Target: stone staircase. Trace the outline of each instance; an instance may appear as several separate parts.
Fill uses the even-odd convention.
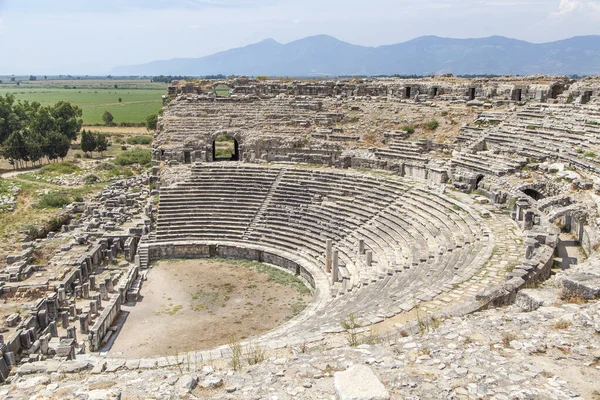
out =
[[[260,224],[262,220],[264,215],[268,208],[272,200],[274,194],[282,179],[284,175],[287,171],[287,168],[282,168],[270,188],[263,202],[252,221],[244,233],[242,237],[243,240],[249,240],[250,237],[255,230],[258,224]]]

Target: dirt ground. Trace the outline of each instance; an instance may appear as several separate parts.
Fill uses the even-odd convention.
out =
[[[251,268],[226,262],[210,260],[166,260],[155,264],[150,271],[142,289],[142,300],[134,305],[123,305],[121,321],[125,321],[109,351],[110,356],[120,357],[174,356],[192,350],[201,350],[247,338],[272,329],[280,325],[304,308],[311,300],[310,293],[300,293],[296,288],[275,283],[268,274],[255,271]]]
[[[153,132],[149,132],[145,127],[132,127],[110,126],[90,126],[88,127],[84,127],[84,129],[88,129],[94,132],[112,133],[119,134],[129,134],[148,135],[153,135]]]

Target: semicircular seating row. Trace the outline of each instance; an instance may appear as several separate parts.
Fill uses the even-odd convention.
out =
[[[188,102],[170,105],[163,118],[164,132],[178,134],[182,132],[188,132],[192,134],[198,134],[199,125],[203,132],[213,132],[223,129],[231,129],[242,128],[246,131],[253,131],[255,127],[259,130],[260,126],[268,123],[270,133],[275,134],[282,132],[292,134],[306,133],[306,128],[293,122],[296,121],[312,121],[319,125],[330,126],[333,122],[330,115],[324,112],[317,112],[302,108],[287,101],[269,100],[268,105],[249,102]],[[266,106],[268,112],[263,111]]]
[[[321,310],[323,321],[315,327],[312,323],[305,330],[323,330],[339,328],[340,318],[350,312],[372,323],[382,316],[390,316],[412,308],[415,300],[428,300],[470,278],[491,255],[493,243],[490,230],[485,221],[474,211],[451,198],[428,190],[409,180],[381,178],[353,172],[324,169],[311,170],[281,167],[268,167],[236,163],[194,164],[191,178],[174,186],[161,188],[156,236],[156,241],[221,241],[260,244],[300,256],[324,270],[326,240],[331,239],[340,259],[340,277],[331,286],[332,297],[325,310]],[[367,267],[366,254],[358,254],[358,243],[363,238],[365,249],[372,252],[373,264]]]
[[[507,114],[499,125],[481,129],[469,127],[463,129],[456,142],[468,146],[482,139],[491,144],[495,144],[504,153],[540,160],[557,160],[570,163],[577,167],[588,170],[596,174],[600,174],[600,163],[597,158],[597,154],[600,150],[600,113],[596,106],[569,104],[554,105],[548,104],[529,104],[518,112],[513,114]],[[492,174],[501,175],[491,166],[498,167],[498,155],[490,153],[479,153],[479,157],[468,155],[470,164],[465,164],[465,155],[461,153],[458,157],[453,158],[453,164],[475,170],[489,170]]]

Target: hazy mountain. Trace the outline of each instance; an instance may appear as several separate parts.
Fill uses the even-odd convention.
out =
[[[151,62],[146,64],[113,68],[111,75],[189,75],[193,76],[222,74],[229,75],[308,76],[422,74],[436,73],[475,74],[553,74],[560,75],[600,73],[600,36],[581,36],[554,42],[538,44],[497,36],[475,39],[456,39],[425,36],[399,44],[371,47],[352,45],[325,34],[305,38],[285,44],[281,44],[272,39],[199,58],[181,58]]]

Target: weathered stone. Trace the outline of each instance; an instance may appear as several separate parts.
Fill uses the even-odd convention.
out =
[[[355,365],[344,371],[334,373],[334,382],[336,395],[339,400],[388,400],[390,396],[387,390],[369,367],[360,365]]]
[[[193,390],[196,386],[198,382],[198,378],[197,375],[188,375],[190,374],[181,376],[177,382],[177,387],[189,390]]]
[[[86,398],[89,400],[121,400],[121,391],[114,389],[95,389],[97,390],[92,390],[86,393],[88,397]]]
[[[583,297],[587,299],[592,299],[600,297],[600,275],[588,273],[575,273],[563,278],[562,283],[563,287],[569,292]]]
[[[223,379],[219,377],[214,376],[210,376],[206,378],[205,378],[200,385],[202,387],[206,389],[213,388],[217,388],[222,386],[223,384]]]

